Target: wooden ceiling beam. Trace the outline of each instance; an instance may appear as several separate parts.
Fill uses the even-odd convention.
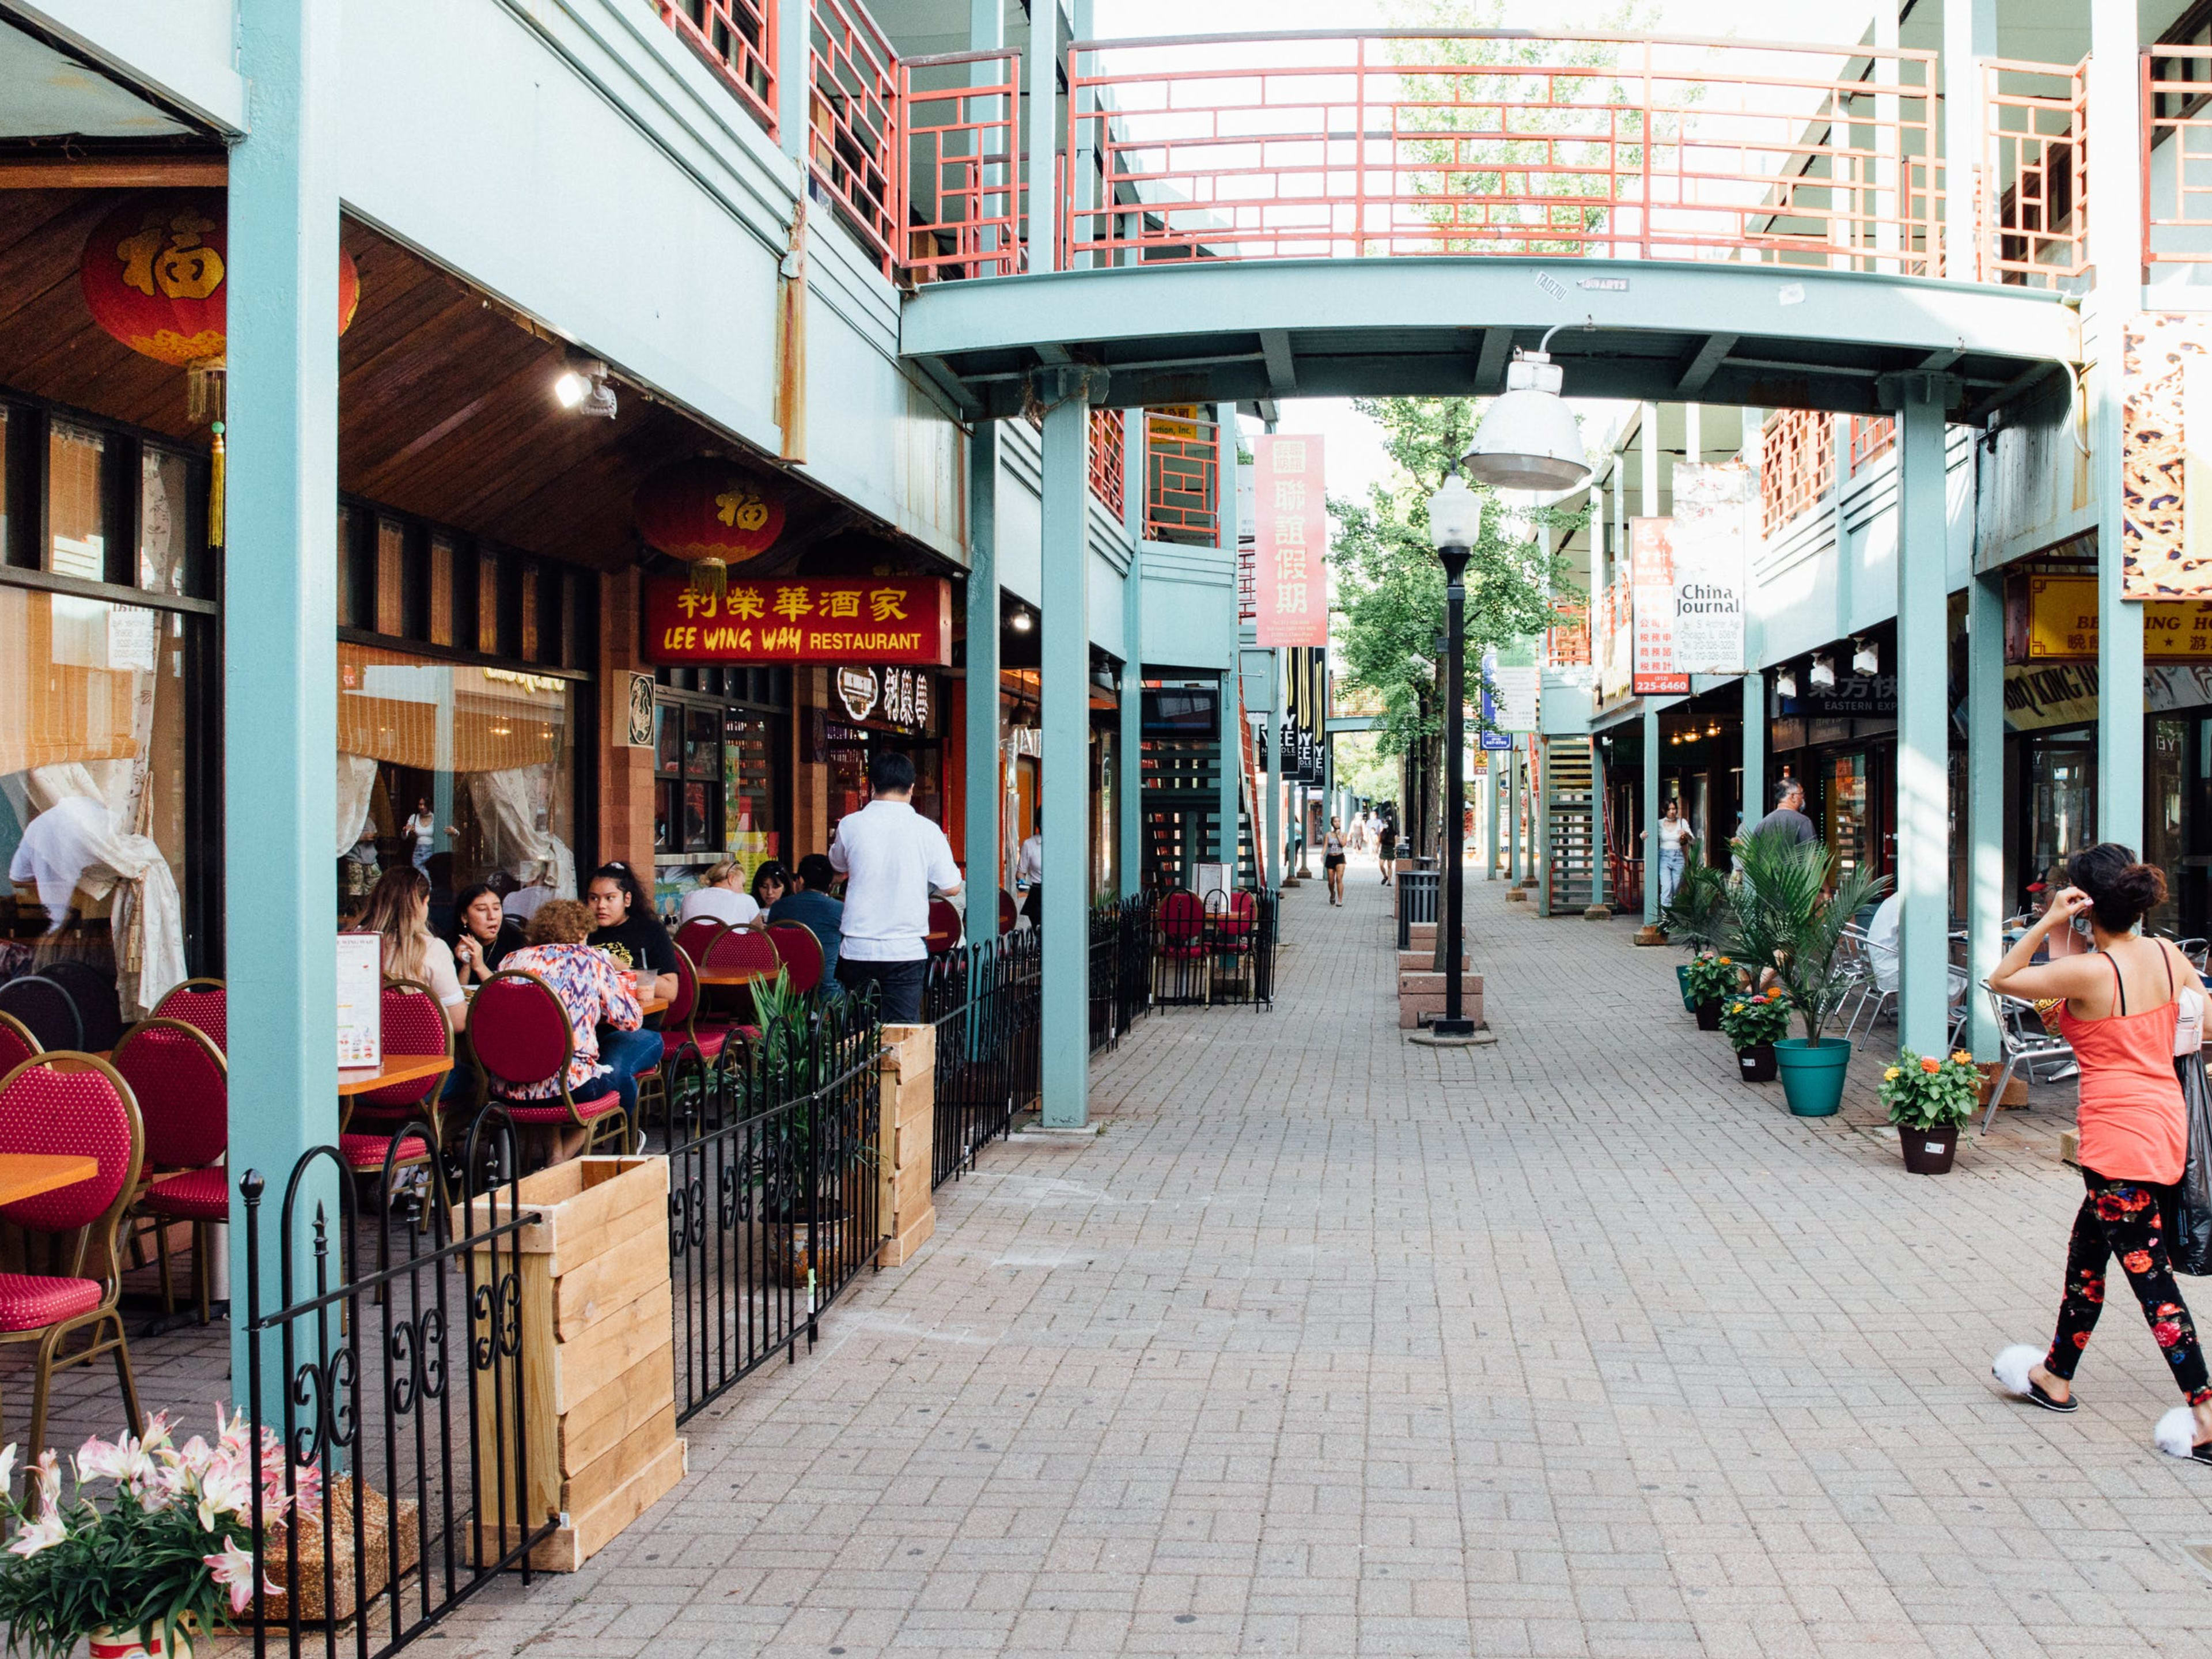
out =
[[[0,189],[88,189],[224,187],[228,182],[228,161],[226,156],[200,155],[85,157],[58,155],[50,157],[0,157]]]

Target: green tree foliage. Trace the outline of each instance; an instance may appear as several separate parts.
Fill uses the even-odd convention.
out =
[[[1380,423],[1396,477],[1370,489],[1366,501],[1331,499],[1339,677],[1346,688],[1372,694],[1382,706],[1377,746],[1382,755],[1417,758],[1416,775],[1431,781],[1440,774],[1442,720],[1440,643],[1445,627],[1445,587],[1442,568],[1429,539],[1426,501],[1472,441],[1482,404],[1474,398],[1355,399],[1355,408]],[[1485,503],[1481,532],[1468,567],[1465,634],[1469,730],[1477,725],[1482,653],[1549,625],[1551,587],[1564,576],[1564,564],[1531,538],[1536,531],[1571,530],[1586,516],[1583,509],[1510,509],[1486,486],[1473,485]],[[1435,812],[1433,790],[1423,784],[1401,803],[1407,826],[1425,842]]]

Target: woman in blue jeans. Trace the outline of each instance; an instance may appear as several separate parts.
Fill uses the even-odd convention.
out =
[[[616,1093],[634,1129],[640,1076],[657,1066],[664,1053],[662,1035],[641,1027],[641,1005],[605,953],[584,943],[596,920],[588,908],[574,900],[546,901],[532,918],[526,946],[507,955],[502,968],[532,973],[544,981],[564,1007],[572,1031],[572,1058],[566,1076],[514,1090],[515,1098],[557,1098],[564,1081],[573,1097],[582,1099],[609,1091]],[[580,1126],[562,1130],[552,1150],[555,1162],[576,1155],[588,1139],[588,1131]]]
[[[1682,814],[1679,798],[1669,799],[1658,825],[1656,839],[1659,888],[1658,897],[1661,907],[1671,903],[1686,866],[1686,849],[1696,832]]]

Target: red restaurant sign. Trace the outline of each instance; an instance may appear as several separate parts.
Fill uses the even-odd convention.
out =
[[[648,577],[645,596],[646,656],[655,664],[849,662],[857,659],[882,663],[948,666],[951,660],[951,584],[945,578],[845,579],[768,579],[729,581],[720,599],[694,592],[684,578]]]
[[[1258,646],[1327,647],[1328,591],[1326,560],[1328,526],[1323,477],[1323,438],[1273,434],[1255,439],[1255,623]]]

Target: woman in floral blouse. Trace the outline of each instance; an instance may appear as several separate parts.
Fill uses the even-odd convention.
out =
[[[635,1120],[639,1075],[657,1066],[663,1054],[660,1033],[641,1029],[641,1005],[606,954],[586,943],[595,920],[587,905],[574,900],[549,900],[530,921],[526,946],[506,956],[501,968],[534,974],[549,986],[568,1014],[574,1048],[566,1079],[572,1095],[580,1098],[611,1089],[620,1096],[624,1111]],[[556,1161],[577,1155],[588,1135],[580,1126],[563,1130],[554,1153]],[[550,1098],[560,1093],[557,1082],[549,1081],[515,1091],[517,1097]]]

